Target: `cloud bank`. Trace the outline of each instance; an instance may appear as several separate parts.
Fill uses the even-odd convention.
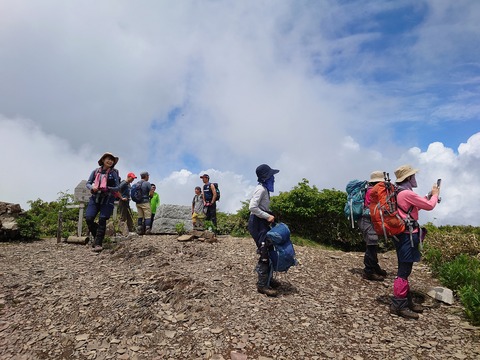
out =
[[[4,146],[0,156],[1,173],[13,177],[18,189],[5,185],[0,188],[0,200],[19,203],[26,209],[28,199],[56,200],[59,191],[70,191],[91,173],[101,153],[109,150],[120,157],[118,167],[123,178],[128,171],[149,171],[163,202],[189,205],[200,174],[207,171],[222,188],[221,211],[235,212],[249,196],[256,182],[254,169],[263,162],[280,169],[275,188],[287,192],[304,177],[317,187],[343,189],[351,178],[367,178],[372,170],[393,170],[406,162],[420,168],[418,192],[424,193],[440,176],[443,180],[442,203],[432,212],[423,214],[421,219],[439,224],[479,224],[478,209],[473,200],[479,196],[473,182],[479,174],[478,155],[479,77],[478,54],[480,5],[474,0],[452,5],[442,1],[377,2],[309,1],[189,1],[175,2],[139,1],[134,4],[127,1],[53,1],[5,0],[0,3],[0,13],[6,15],[0,25],[0,138]]]

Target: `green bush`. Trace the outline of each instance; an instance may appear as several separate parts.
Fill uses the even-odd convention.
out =
[[[180,222],[175,224],[175,229],[178,235],[182,235],[186,233],[185,224],[182,222]]]
[[[466,285],[472,284],[473,285],[476,283],[480,284],[480,261],[465,254],[460,255],[452,261],[446,262],[440,269],[439,274],[439,278],[442,283],[443,284],[451,289],[456,291]]]
[[[219,212],[217,214],[217,233],[223,235],[229,235],[237,237],[241,237],[250,236],[247,228],[248,222],[248,216],[246,220],[245,220],[244,216],[238,213],[233,215]]]
[[[282,192],[277,196],[271,197],[271,209],[280,221],[285,222],[289,227],[292,233],[325,245],[331,245],[339,247],[346,250],[361,249],[364,247],[362,236],[357,229],[353,229],[345,217],[343,211],[347,196],[345,192],[332,189],[325,189],[320,192],[316,186],[310,186],[308,179],[304,179],[289,192]]]
[[[75,208],[69,209],[65,206],[75,204],[73,200],[73,195],[62,192],[57,200],[49,203],[38,199],[34,201],[28,201],[31,209],[26,212],[30,219],[38,224],[39,234],[40,237],[56,237],[57,235],[59,210],[62,211],[63,224],[62,229],[62,237],[66,237],[77,232],[78,216],[79,210]]]
[[[429,244],[426,244],[423,251],[423,258],[429,265],[434,275],[437,276],[441,268],[441,267],[445,262],[445,260],[443,259],[441,250],[436,248]]]
[[[477,282],[477,286],[473,285],[466,285],[459,289],[459,294],[460,298],[465,308],[466,315],[471,321],[473,325],[480,325],[480,287]]]
[[[440,252],[443,262],[448,262],[453,260],[461,254],[476,256],[480,251],[480,241],[476,231],[473,227],[453,226],[435,228],[431,224],[427,224],[427,228],[428,232],[425,241],[425,249],[435,249]]]
[[[16,221],[19,229],[20,236],[22,239],[29,240],[36,239],[40,238],[40,227],[34,216],[28,212],[25,212],[18,217]]]
[[[458,294],[465,309],[466,314],[473,324],[480,324],[480,260],[462,253],[452,261],[446,262],[439,268],[439,278],[442,284],[453,290]]]

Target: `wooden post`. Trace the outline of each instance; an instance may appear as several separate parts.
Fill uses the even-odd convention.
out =
[[[62,229],[63,220],[62,211],[60,210],[58,215],[58,219],[57,236],[57,243],[61,243]]]
[[[77,230],[77,236],[80,237],[81,237],[82,233],[83,215],[84,209],[85,204],[84,203],[80,203],[79,210],[79,216]]]

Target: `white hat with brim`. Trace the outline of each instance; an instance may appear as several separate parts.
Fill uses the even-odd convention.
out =
[[[399,183],[400,183],[410,176],[413,175],[419,171],[418,169],[414,169],[412,166],[408,165],[403,165],[401,166],[395,170],[396,181],[394,182]]]
[[[385,179],[382,171],[375,171],[371,173],[369,182],[371,183],[384,181]]]

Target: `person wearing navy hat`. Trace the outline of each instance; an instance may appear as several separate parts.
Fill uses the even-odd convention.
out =
[[[274,288],[280,286],[279,282],[271,278],[272,270],[269,258],[269,249],[271,246],[268,242],[266,237],[267,233],[270,229],[270,225],[275,219],[274,215],[270,212],[270,193],[274,191],[274,175],[280,171],[273,168],[266,164],[261,164],[256,169],[258,184],[255,189],[249,205],[250,215],[248,225],[248,229],[256,244],[257,248],[257,252],[260,256],[255,269],[258,275],[257,288],[258,292],[273,297],[279,294]]]

